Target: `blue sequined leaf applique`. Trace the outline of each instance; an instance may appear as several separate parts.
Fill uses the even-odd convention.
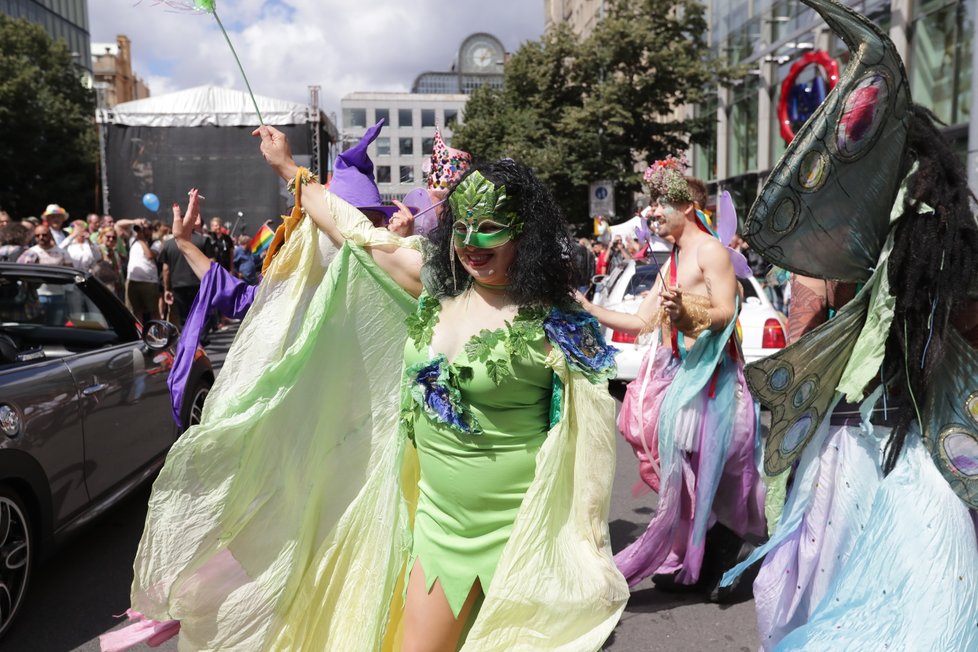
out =
[[[460,376],[465,372],[461,370],[453,372],[445,356],[440,354],[430,361],[409,366],[405,371],[405,382],[409,384],[410,397],[428,416],[461,434],[470,435],[482,434],[483,429],[471,411],[463,402],[457,384]]]
[[[593,316],[584,311],[564,311],[554,307],[544,321],[544,329],[551,343],[562,350],[571,368],[580,372],[593,384],[611,379],[616,373],[615,356],[618,350],[606,344],[598,322]]]

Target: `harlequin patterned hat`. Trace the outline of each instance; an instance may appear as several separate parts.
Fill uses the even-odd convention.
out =
[[[462,175],[472,166],[472,156],[467,152],[449,147],[445,143],[439,131],[435,130],[434,143],[430,161],[425,164],[428,169],[427,186],[429,190],[446,190],[459,180]]]
[[[42,213],[42,217],[45,218],[51,215],[61,215],[67,218],[68,214],[67,211],[57,204],[48,204],[44,212]]]

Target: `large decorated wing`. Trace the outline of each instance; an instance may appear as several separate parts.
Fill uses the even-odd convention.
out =
[[[908,129],[910,94],[903,65],[890,39],[869,20],[834,0],[801,0],[817,11],[848,46],[852,57],[841,80],[798,133],[767,180],[745,223],[744,239],[770,263],[807,276],[852,282],[865,282],[875,266],[888,232],[889,214],[903,174],[903,155]]]
[[[923,439],[937,466],[956,494],[972,509],[978,509],[978,353],[952,328],[945,340],[947,348],[943,363],[936,372],[931,393],[925,410]]]
[[[771,410],[771,427],[765,442],[764,471],[772,477],[787,469],[799,456],[826,417],[834,399],[837,387],[861,332],[866,317],[870,294],[868,288],[862,291],[833,318],[780,352],[748,365],[746,369],[746,378],[753,396]]]

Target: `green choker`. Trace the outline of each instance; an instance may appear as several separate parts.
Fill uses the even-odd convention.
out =
[[[512,284],[491,284],[479,281],[472,276],[472,280],[474,284],[487,289],[495,291],[503,292],[508,291]]]

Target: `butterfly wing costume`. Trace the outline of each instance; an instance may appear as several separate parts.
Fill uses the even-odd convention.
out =
[[[850,50],[851,59],[839,84],[796,136],[766,182],[746,222],[744,237],[769,262],[808,277],[861,284],[860,293],[833,318],[778,353],[747,367],[747,379],[753,393],[771,412],[771,429],[764,443],[764,469],[771,476],[794,468],[794,483],[777,530],[767,544],[725,577],[726,582],[762,555],[769,554],[754,587],[763,649],[876,649],[887,641],[905,649],[975,649],[978,643],[973,610],[978,598],[978,549],[971,509],[978,507],[978,355],[952,327],[944,336],[947,349],[927,397],[912,397],[918,418],[892,473],[882,472],[888,428],[871,424],[871,413],[884,389],[880,386],[888,334],[894,325],[895,301],[887,270],[898,223],[907,210],[922,214],[934,210],[909,198],[908,183],[917,172],[916,160],[907,146],[912,103],[905,69],[889,38],[866,18],[834,0],[802,0],[819,13]],[[829,419],[842,398],[863,406],[854,423],[838,426]]]

